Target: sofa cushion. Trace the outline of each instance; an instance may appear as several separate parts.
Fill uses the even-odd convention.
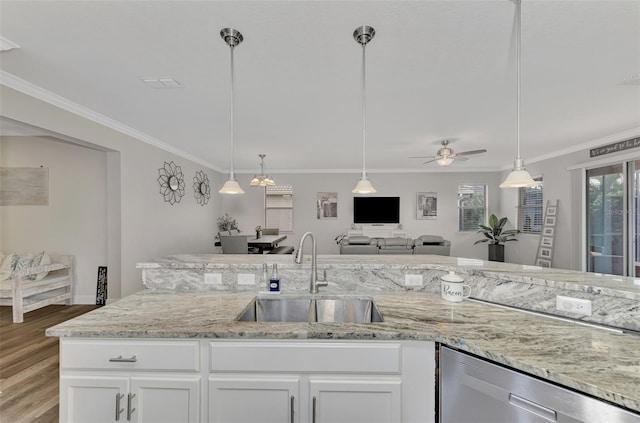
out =
[[[368,236],[350,236],[348,239],[348,244],[353,245],[369,245],[371,240]]]
[[[422,235],[416,239],[415,245],[437,245],[442,243],[444,239],[442,236],[428,235]]]
[[[412,244],[412,240],[408,238],[384,238],[379,240],[379,244],[380,248],[397,247],[410,248]]]

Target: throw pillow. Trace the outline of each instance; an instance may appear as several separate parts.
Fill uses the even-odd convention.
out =
[[[35,256],[32,263],[32,267],[51,264],[51,259],[49,255],[43,250],[42,252]],[[29,279],[35,281],[39,281],[45,278],[50,272],[46,271],[29,276]]]
[[[30,253],[24,253],[19,256],[14,270],[22,270],[31,267],[33,260],[33,255]]]
[[[0,265],[0,281],[8,280],[11,279],[11,274],[13,270],[14,270],[18,260],[18,255],[15,253],[10,253],[5,257]]]

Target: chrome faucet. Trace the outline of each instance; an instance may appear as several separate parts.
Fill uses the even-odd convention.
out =
[[[326,286],[329,284],[324,280],[318,280],[317,271],[317,259],[316,242],[314,237],[311,232],[307,232],[303,234],[296,252],[294,261],[298,264],[302,264],[303,254],[303,245],[306,238],[310,237],[312,241],[312,261],[311,270],[310,289],[310,293],[315,294],[319,293],[318,287],[322,286]]]

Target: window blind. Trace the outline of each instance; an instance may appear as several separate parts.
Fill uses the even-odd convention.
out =
[[[535,181],[539,182],[539,186],[535,188],[524,187],[519,189],[518,212],[518,227],[522,233],[540,234],[542,232],[544,213],[542,181],[542,177],[534,178]]]
[[[486,212],[486,185],[475,185],[465,184],[458,186],[458,223],[459,231],[476,231],[479,224],[484,224]]]
[[[277,228],[282,232],[293,232],[293,187],[288,185],[286,186],[269,186],[265,187],[265,226],[269,228]]]

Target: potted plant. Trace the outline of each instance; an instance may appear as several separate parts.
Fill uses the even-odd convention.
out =
[[[236,220],[229,216],[227,212],[225,214],[217,219],[217,227],[219,232],[223,232],[233,230],[238,230],[240,233]]]
[[[485,238],[476,241],[474,245],[484,242],[488,242],[488,260],[493,261],[504,262],[504,243],[508,241],[517,241],[515,235],[521,232],[518,229],[504,230],[504,227],[508,220],[506,217],[498,218],[494,213],[489,218],[489,226],[481,224],[478,225],[479,229],[477,232],[483,234]]]

